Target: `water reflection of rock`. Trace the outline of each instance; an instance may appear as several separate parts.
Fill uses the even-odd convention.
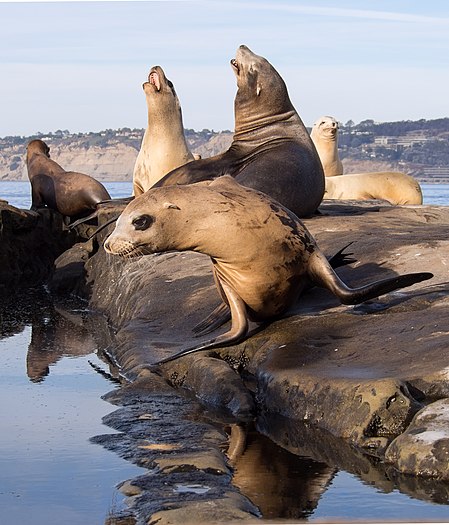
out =
[[[95,352],[97,345],[92,333],[88,331],[84,325],[83,317],[60,307],[56,307],[43,315],[32,324],[32,333],[27,356],[27,374],[32,382],[41,382],[49,373],[50,367],[65,356],[84,356]]]
[[[55,304],[53,298],[42,288],[36,288],[22,292],[19,297],[4,297],[0,306],[0,338],[8,337],[20,333],[27,327],[31,327],[31,339],[29,344],[26,364],[28,377],[34,382],[41,382],[49,373],[50,367],[65,356],[85,356],[108,344],[110,340],[109,330],[105,321],[101,318],[86,315],[86,304],[76,300]]]
[[[436,503],[447,504],[449,500],[449,483],[431,478],[408,476],[400,473],[396,469],[375,457],[366,455],[366,451],[360,451],[343,439],[334,436],[322,430],[290,420],[279,415],[265,415],[259,417],[257,427],[260,432],[270,437],[274,442],[291,453],[300,456],[307,456],[318,462],[331,465],[336,469],[345,471],[355,475],[365,483],[373,486],[382,492],[387,493],[397,490],[414,498]]]

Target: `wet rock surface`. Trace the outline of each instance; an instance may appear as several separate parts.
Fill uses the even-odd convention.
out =
[[[357,263],[337,270],[344,281],[353,286],[399,274],[416,271],[433,271],[433,279],[356,306],[343,306],[327,291],[316,288],[310,290],[286,316],[259,331],[240,345],[193,355],[163,366],[159,372],[174,385],[187,387],[210,405],[227,406],[236,417],[252,410],[244,373],[249,373],[257,398],[257,406],[296,420],[306,421],[362,446],[378,438],[382,445],[405,430],[416,412],[431,400],[448,396],[447,352],[449,335],[445,327],[449,300],[448,268],[449,260],[449,242],[447,238],[449,210],[443,207],[392,207],[377,203],[333,203],[329,201],[320,206],[321,215],[304,221],[325,253],[331,255],[350,242]],[[90,303],[93,308],[104,312],[117,331],[117,343],[110,353],[126,378],[133,380],[141,370],[187,346],[198,343],[190,330],[209,313],[220,301],[213,282],[209,257],[193,253],[173,253],[144,257],[137,260],[124,260],[107,254],[101,248],[86,262],[87,280],[92,291]],[[229,368],[217,365],[217,358],[227,361]],[[241,401],[230,406],[230,401],[240,397]],[[244,374],[238,377],[233,370]]]
[[[445,398],[430,404],[417,413],[408,428],[391,443],[386,452],[386,460],[397,466],[401,472],[440,479],[449,480],[449,399]]]
[[[259,509],[233,485],[231,460],[224,454],[229,450],[229,437],[222,422],[215,422],[204,413],[204,409],[192,398],[188,398],[167,385],[165,379],[144,371],[132,383],[104,396],[105,400],[122,407],[104,418],[104,423],[119,433],[93,437],[92,441],[99,444],[147,470],[146,474],[125,482],[120,486],[120,490],[127,498],[127,502],[139,523],[219,523],[237,520],[248,523],[260,517]],[[232,422],[228,428],[232,431]]]
[[[449,303],[449,209],[444,207],[393,207],[380,203],[328,202],[322,204],[319,215],[304,221],[326,255],[331,255],[349,243],[357,262],[336,271],[350,287],[408,272],[432,271],[435,278],[357,306],[343,306],[327,291],[313,287],[286,316],[259,330],[240,345],[198,353],[154,369],[155,362],[197,342],[191,329],[219,304],[208,256],[192,253],[169,253],[128,261],[106,254],[100,245],[113,226],[101,233],[87,252],[82,249],[85,292],[89,294],[91,308],[104,313],[115,330],[115,341],[107,350],[108,357],[128,382],[130,392],[145,379],[137,407],[145,411],[145,398],[150,402],[162,385],[184,402],[193,403],[193,394],[204,406],[221,410],[221,420],[228,418],[237,429],[254,420],[259,431],[295,454],[305,454],[326,464],[350,471],[387,492],[396,487],[412,496],[438,502],[447,502],[449,492],[443,471],[447,470],[445,420],[441,415],[427,433],[436,439],[416,457],[415,421],[426,407],[449,397],[447,316]],[[183,512],[177,510],[189,501],[197,505],[197,522],[204,520],[205,501],[213,500],[218,515],[231,520],[257,518],[257,510],[233,487],[230,463],[220,461],[220,439],[227,440],[223,434],[200,462],[201,450],[189,450],[188,442],[177,448],[198,422],[157,450],[157,444],[128,438],[135,426],[123,427],[123,436],[104,439],[104,445],[137,462],[143,451],[150,478],[134,480],[125,487],[141,515],[175,522]],[[195,475],[188,480],[199,489],[212,483],[210,479],[225,481],[226,490],[213,488],[202,494],[184,493],[165,506],[166,497],[185,482],[178,477],[183,469]],[[106,422],[114,428],[130,418],[134,412],[127,406]],[[155,473],[172,477],[158,493]],[[100,216],[100,223],[123,208],[110,206]],[[60,264],[54,277],[62,282],[67,265]],[[245,447],[243,438],[235,447],[237,461]],[[166,417],[184,420],[179,407]],[[322,488],[332,476],[332,467],[319,482]],[[195,434],[197,443],[206,443],[202,432]],[[433,470],[423,468],[424,462],[434,465]]]
[[[53,261],[76,241],[76,232],[69,232],[65,226],[62,215],[49,209],[42,209],[38,213],[28,210],[19,209],[10,205],[6,201],[0,200],[0,295],[7,295],[14,293],[16,289],[22,289],[40,285],[51,275],[53,268]]]

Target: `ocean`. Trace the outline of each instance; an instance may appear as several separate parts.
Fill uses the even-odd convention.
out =
[[[7,200],[10,204],[19,208],[29,209],[31,205],[31,187],[29,181],[0,181],[0,199]],[[425,205],[438,205],[449,206],[449,184],[422,184],[421,186]],[[130,196],[132,192],[132,184],[130,180],[126,182],[107,182],[103,183],[113,198],[117,198]]]

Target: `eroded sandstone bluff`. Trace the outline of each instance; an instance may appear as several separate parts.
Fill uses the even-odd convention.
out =
[[[154,416],[155,396],[169,414],[182,416],[180,392],[188,390],[208,409],[216,409],[231,426],[232,456],[235,462],[245,444],[245,430],[252,421],[257,429],[287,450],[354,473],[383,490],[397,488],[418,498],[447,503],[449,496],[449,335],[448,326],[449,208],[436,206],[392,207],[380,202],[323,202],[319,215],[304,221],[326,255],[331,255],[349,243],[357,263],[338,269],[339,275],[352,287],[376,279],[417,271],[432,271],[435,278],[357,306],[342,306],[328,291],[313,287],[286,316],[257,332],[240,345],[191,355],[153,371],[151,364],[197,341],[190,330],[219,303],[208,257],[193,253],[173,253],[126,260],[106,254],[101,246],[108,229],[90,241],[76,244],[57,259],[50,287],[59,294],[85,294],[92,309],[103,313],[114,329],[115,337],[107,352],[112,364],[129,383],[124,394],[114,394],[113,401],[126,406],[107,423],[123,432],[123,436],[98,441],[139,463],[144,453],[153,455],[148,465],[175,478],[189,468],[200,482],[212,487],[211,472],[222,472],[218,489],[191,501],[188,497],[170,499],[160,486],[154,500],[154,483],[147,478],[133,481],[124,487],[138,515],[165,523],[186,518],[181,510],[187,503],[197,505],[196,522],[208,521],[205,501],[216,502],[217,515],[228,513],[230,520],[257,518],[257,509],[234,490],[230,467],[217,444],[221,440],[202,427],[194,442],[207,440],[211,448],[202,461],[195,444],[183,444],[181,435],[172,432],[167,446],[142,445],[142,424],[153,425],[165,415]],[[100,213],[100,224],[122,208],[107,204]],[[84,237],[94,229],[93,225],[77,233]],[[226,496],[219,498],[225,478]],[[330,480],[332,470],[322,476]]]

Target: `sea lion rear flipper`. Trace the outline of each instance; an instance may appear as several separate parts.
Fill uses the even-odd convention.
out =
[[[339,298],[343,304],[357,304],[372,299],[400,288],[404,288],[425,280],[432,278],[433,274],[429,272],[411,273],[373,282],[367,285],[355,288],[348,287],[337,275],[333,270],[328,262],[320,252],[316,251],[310,256],[308,269],[311,279],[318,285],[327,288]]]
[[[353,242],[353,240],[332,256],[328,258],[328,262],[334,269],[343,266],[356,262],[357,262],[357,259],[350,257],[354,253],[343,253]]]

